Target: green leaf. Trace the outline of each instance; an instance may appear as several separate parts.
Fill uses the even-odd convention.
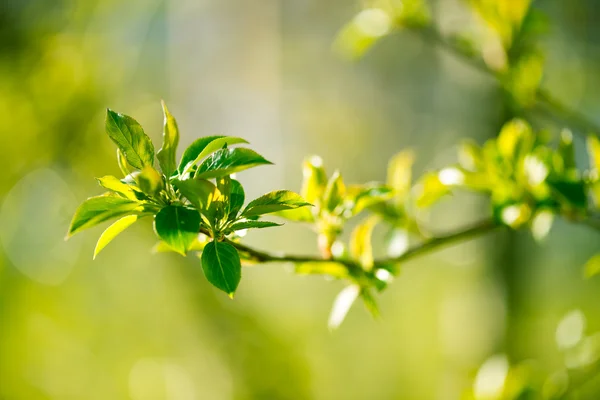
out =
[[[285,190],[278,190],[266,194],[250,202],[242,214],[243,216],[248,217],[271,213],[286,210],[294,209],[305,206],[309,206],[312,204],[306,202],[301,196],[291,191]]]
[[[333,330],[339,327],[344,320],[349,310],[357,298],[360,293],[360,287],[357,285],[351,285],[343,289],[338,295],[335,300],[330,314],[328,323],[329,329]]]
[[[99,184],[103,187],[128,199],[133,200],[137,200],[136,191],[133,186],[131,186],[125,183],[113,176],[105,176],[101,178],[96,178]]]
[[[179,132],[176,120],[170,113],[164,101],[161,102],[164,116],[163,139],[162,148],[157,153],[157,158],[163,173],[165,174],[167,178],[171,176],[177,167],[176,160],[176,153],[179,140]]]
[[[362,288],[360,294],[363,300],[363,302],[366,308],[372,316],[374,318],[378,318],[380,314],[378,305],[370,290],[366,288]]]
[[[229,219],[232,220],[237,218],[239,212],[242,208],[244,204],[245,200],[245,195],[244,190],[240,182],[234,179],[231,179],[230,188],[230,198],[229,202],[230,206]]]
[[[230,226],[229,230],[233,232],[240,230],[246,229],[257,228],[265,228],[279,226],[283,225],[278,223],[267,221],[259,221],[250,220],[246,221],[240,221],[235,223]]]
[[[226,293],[232,298],[236,290],[241,279],[241,264],[239,255],[236,249],[228,243],[212,241],[205,246],[201,258],[203,271],[208,281],[216,287]]]
[[[595,172],[596,179],[600,178],[600,139],[593,135],[589,135],[587,139],[587,148],[590,161],[590,165],[591,169]]]
[[[150,196],[156,196],[164,187],[164,183],[161,175],[152,166],[146,166],[141,170],[140,174],[136,176],[136,179],[140,189],[146,194]]]
[[[314,222],[314,218],[313,211],[308,207],[302,207],[298,208],[289,210],[285,210],[273,213],[271,214],[285,219],[290,221],[299,222]]]
[[[174,180],[173,183],[179,190],[183,196],[199,210],[206,210],[218,195],[218,191],[215,185],[211,182],[205,179],[187,179],[185,180]]]
[[[484,164],[482,151],[481,147],[474,142],[470,140],[464,140],[460,145],[458,149],[458,160],[461,167],[468,171],[473,172],[481,170]]]
[[[205,235],[199,234],[192,244],[191,244],[188,251],[202,251],[205,246],[208,242],[208,237]],[[163,253],[172,252],[179,253],[173,249],[170,245],[165,242],[161,240],[154,245],[151,252],[156,253]]]
[[[153,166],[154,154],[154,147],[150,139],[144,132],[142,127],[137,121],[130,117],[107,109],[106,126],[106,131],[108,135],[119,148],[129,164],[138,169],[141,169],[147,165]]]
[[[561,204],[582,209],[587,208],[587,201],[588,201],[585,182],[582,180],[570,180],[564,179],[548,178],[546,182],[561,199]]]
[[[131,170],[129,169],[129,165],[125,157],[119,148],[117,148],[117,160],[119,168],[124,176],[129,176],[127,175],[131,174]]]
[[[160,239],[167,243],[176,252],[184,256],[198,236],[200,227],[200,216],[197,210],[191,209],[186,207],[170,205],[160,210],[156,216],[154,222],[155,230]]]
[[[324,195],[324,206],[328,211],[333,212],[335,208],[342,204],[346,191],[346,189],[340,172],[336,170],[329,180],[326,187]]]
[[[260,155],[252,150],[245,148],[227,148],[216,151],[206,158],[199,166],[196,172],[195,178],[202,178],[206,179],[220,177],[261,165],[272,163],[264,158]]]
[[[93,258],[94,260],[101,250],[102,250],[118,235],[138,220],[139,216],[135,215],[129,215],[120,219],[114,223],[109,226],[101,235],[97,242],[94,252]]]
[[[390,199],[395,193],[392,189],[384,185],[375,183],[363,185],[353,185],[348,187],[346,198],[345,202],[347,203],[353,214],[357,214],[366,208]]]
[[[403,150],[392,157],[388,163],[387,174],[387,184],[389,187],[394,189],[395,193],[398,198],[398,202],[402,203],[410,190],[412,178],[412,168],[415,158],[414,152],[411,150]]]
[[[507,159],[516,159],[520,158],[526,154],[532,149],[535,138],[530,125],[526,121],[519,119],[515,119],[506,123],[501,130],[496,141],[498,150],[503,157]]]
[[[576,163],[575,152],[572,133],[568,130],[564,129],[561,133],[561,135],[558,149],[558,153],[561,157],[563,163],[564,173],[572,170],[576,170],[577,166]]]
[[[316,203],[320,200],[323,195],[327,182],[327,177],[324,169],[322,165],[323,163],[322,159],[317,156],[312,156],[305,159],[303,163],[303,182],[300,194],[307,202]]]
[[[210,154],[220,149],[225,145],[229,146],[234,144],[249,143],[242,138],[222,136],[209,136],[207,137],[200,138],[195,141],[187,148],[182,156],[179,166],[179,172],[182,174],[186,172],[189,172],[191,167]]]
[[[330,262],[308,262],[300,263],[296,264],[295,271],[297,274],[304,275],[314,274],[319,275],[325,275],[341,279],[348,278],[348,269],[343,264],[336,262],[332,261]]]
[[[593,257],[588,260],[584,267],[584,275],[586,278],[590,278],[595,276],[599,274],[600,272],[600,253],[593,256]]]
[[[71,223],[67,236],[67,238],[83,230],[97,225],[110,219],[120,217],[131,214],[141,214],[144,210],[144,203],[109,194],[93,197],[88,199],[81,204],[76,211]]]
[[[350,254],[354,260],[358,260],[362,267],[366,270],[372,269],[373,265],[373,252],[371,238],[373,230],[378,221],[378,217],[370,217],[361,222],[353,231],[350,240]]]
[[[416,205],[420,208],[425,208],[431,206],[444,196],[450,193],[449,188],[441,182],[438,173],[428,172],[421,178],[417,187]]]

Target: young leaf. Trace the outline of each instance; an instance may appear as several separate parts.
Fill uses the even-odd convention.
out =
[[[163,139],[163,144],[161,149],[157,153],[157,158],[163,173],[164,173],[167,178],[171,176],[177,167],[176,160],[176,153],[179,140],[179,130],[175,118],[170,113],[164,101],[161,102],[164,116]]]
[[[306,202],[301,196],[293,192],[286,190],[278,190],[266,194],[250,202],[242,214],[243,216],[248,217],[271,213],[286,210],[294,209],[306,206],[311,206],[311,204]]]
[[[226,293],[232,298],[236,290],[241,279],[241,264],[239,255],[236,249],[230,244],[216,241],[212,241],[205,246],[201,258],[203,271],[208,281],[216,287]]]
[[[227,148],[216,151],[206,158],[199,166],[194,177],[206,179],[220,177],[261,165],[272,163],[264,158],[260,155],[252,150],[245,148]]]
[[[346,192],[346,189],[340,172],[336,170],[329,180],[326,187],[323,200],[325,208],[330,211],[334,211],[336,207],[342,203]]]
[[[424,208],[429,207],[439,200],[442,197],[450,193],[449,188],[441,182],[439,174],[433,172],[429,172],[422,177],[416,187],[417,192],[416,197],[416,203],[417,207]]]
[[[370,290],[366,288],[363,288],[360,293],[361,296],[363,300],[365,306],[374,319],[380,316],[379,309],[377,303]]]
[[[584,275],[586,278],[590,278],[599,274],[600,272],[600,253],[589,259],[585,265],[584,270]]]
[[[346,287],[339,293],[334,302],[329,318],[328,325],[330,330],[333,330],[339,327],[339,326],[343,321],[352,305],[358,296],[360,292],[360,287],[356,285],[352,285]]]
[[[229,137],[217,135],[218,136],[213,136],[203,137],[196,140],[187,148],[183,154],[178,168],[180,173],[183,174],[189,171],[191,167],[213,152],[219,150],[226,144],[229,146],[234,144],[247,143],[244,139],[235,137]],[[216,143],[209,147],[212,142]]]
[[[321,158],[317,156],[312,156],[305,159],[303,163],[303,182],[301,192],[301,196],[309,202],[314,203],[321,199],[327,183],[327,177],[323,166],[323,162]]]
[[[147,165],[153,166],[154,154],[154,147],[150,139],[145,133],[139,123],[131,117],[107,109],[106,126],[106,131],[108,135],[119,148],[130,165],[138,169],[141,169]]]
[[[145,166],[142,170],[140,174],[136,177],[139,187],[144,193],[150,196],[156,196],[164,187],[164,183],[162,177],[153,167],[149,166]]]
[[[353,214],[357,214],[366,208],[390,199],[395,193],[392,189],[382,184],[372,183],[373,184],[359,185],[353,185],[348,187],[346,199],[346,204],[351,204],[351,209]]]
[[[135,222],[136,222],[139,217],[136,215],[129,215],[120,219],[109,226],[101,235],[97,242],[94,252],[93,259],[95,259],[99,252],[105,248],[114,238]]]
[[[530,125],[526,121],[519,119],[515,119],[506,123],[502,128],[496,141],[498,150],[503,157],[507,159],[516,159],[523,156],[531,150],[535,138]]]
[[[230,195],[230,206],[229,219],[232,220],[236,219],[240,210],[241,210],[244,204],[245,200],[245,195],[244,190],[240,182],[234,179],[231,180]]]
[[[125,157],[119,148],[117,148],[117,160],[119,168],[124,176],[129,176],[127,175],[131,174],[131,169],[130,171],[129,166]]]
[[[596,172],[596,177],[598,177],[600,173],[600,139],[593,135],[589,135],[587,139],[587,149],[590,161],[590,168]]]
[[[135,191],[133,187],[125,183],[113,176],[105,176],[101,178],[97,178],[99,185],[130,200],[136,200],[137,198]]]
[[[375,217],[370,217],[365,220],[353,230],[350,241],[350,253],[353,258],[359,261],[365,270],[370,270],[373,266],[373,253],[371,241],[371,238],[373,230],[379,219]]]
[[[235,223],[231,225],[229,229],[233,232],[240,230],[246,229],[257,228],[265,228],[279,226],[283,225],[278,223],[267,221],[257,221],[250,220],[246,221],[240,221]]]
[[[156,232],[160,239],[167,243],[173,250],[184,256],[198,236],[200,227],[200,215],[197,210],[192,209],[180,206],[176,206],[170,205],[160,210],[156,216],[154,224]]]
[[[208,208],[217,195],[218,190],[213,183],[205,179],[189,179],[185,180],[174,180],[174,184],[185,198],[191,202],[198,210],[203,210]]]
[[[120,217],[131,214],[141,214],[144,210],[144,203],[109,194],[93,197],[88,199],[81,204],[76,211],[71,223],[67,236],[67,238],[85,229],[90,228],[110,219]]]
[[[404,198],[410,190],[412,177],[412,168],[415,158],[414,152],[411,150],[403,150],[392,157],[388,163],[387,176],[387,185],[391,188],[393,188],[400,204],[403,202]]]

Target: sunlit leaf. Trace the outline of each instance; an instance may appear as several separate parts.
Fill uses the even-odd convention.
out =
[[[215,185],[211,182],[205,179],[188,179],[184,180],[174,180],[173,183],[187,200],[199,210],[207,209],[219,194]]]
[[[148,165],[143,168],[140,173],[136,178],[138,183],[139,187],[142,191],[150,196],[156,196],[164,187],[164,183],[161,174],[152,167]]]
[[[120,219],[114,223],[109,226],[101,235],[97,242],[94,252],[93,259],[95,259],[99,252],[103,250],[113,239],[130,226],[140,218],[136,215],[129,215]]]
[[[539,210],[534,216],[531,221],[531,227],[532,237],[539,242],[545,239],[551,229],[554,219],[554,215],[551,211],[547,210]]]
[[[192,209],[180,206],[171,205],[161,209],[155,217],[154,226],[156,232],[160,239],[167,243],[173,250],[182,255],[185,255],[198,235],[200,227],[200,215],[197,210]]]
[[[360,57],[380,38],[389,33],[392,28],[393,21],[391,16],[385,11],[379,8],[370,8],[360,11],[349,23],[344,26],[338,34],[334,44],[335,50],[341,55],[348,58],[353,59]]]
[[[97,225],[110,219],[121,217],[125,215],[142,213],[144,210],[144,204],[139,202],[114,195],[104,195],[95,197],[88,199],[81,204],[76,211],[70,226],[67,237],[69,237],[83,230]]]
[[[232,178],[230,184],[231,185],[230,192],[230,198],[229,202],[230,204],[229,219],[235,219],[238,215],[239,212],[242,208],[244,204],[245,200],[245,193],[243,187],[240,182]]]
[[[347,188],[345,199],[345,204],[352,210],[352,214],[358,214],[363,210],[376,204],[390,199],[395,193],[392,189],[382,184],[374,183],[362,185],[352,185]]]
[[[154,147],[150,139],[145,133],[139,123],[131,117],[107,109],[106,126],[106,133],[120,149],[129,164],[138,169],[142,169],[146,165],[152,166],[154,158]]]
[[[519,119],[515,119],[506,123],[502,128],[499,134],[496,142],[500,153],[504,158],[511,159],[515,159],[521,155],[523,156],[531,150],[534,140],[534,136],[530,125],[526,121]]]
[[[595,276],[599,274],[600,272],[600,253],[595,255],[587,261],[584,267],[584,275],[586,278],[590,278]]]
[[[212,241],[205,246],[201,258],[203,271],[208,281],[216,287],[226,293],[232,298],[236,290],[241,279],[241,264],[239,255],[236,249],[230,244],[216,241]]]
[[[474,142],[470,140],[464,140],[458,148],[458,160],[461,167],[468,171],[477,171],[481,169],[483,164],[483,160],[482,149]]]
[[[353,231],[350,240],[350,254],[352,258],[358,260],[365,270],[370,270],[373,266],[373,251],[371,242],[371,238],[373,230],[379,219],[375,217],[370,217],[361,222]]]
[[[416,187],[416,205],[421,208],[429,207],[435,203],[444,196],[450,193],[450,189],[441,182],[438,173],[430,172],[423,175]]]
[[[300,275],[309,275],[313,274],[318,275],[325,275],[337,278],[343,279],[348,277],[348,271],[346,267],[342,264],[337,262],[332,261],[330,262],[310,262],[298,263],[295,268],[295,272]]]
[[[312,207],[303,207],[294,209],[281,211],[273,213],[271,214],[276,216],[281,217],[290,221],[299,222],[314,222],[314,216],[312,211]]]
[[[208,242],[208,237],[203,234],[199,234],[196,239],[189,247],[188,251],[202,251],[205,246]],[[179,253],[164,241],[160,240],[153,246],[152,251],[154,253],[163,253],[172,252]]]
[[[278,190],[266,194],[250,202],[242,213],[243,216],[248,217],[271,213],[286,210],[296,209],[297,208],[307,206],[311,206],[311,204],[306,202],[301,196],[291,191],[285,190]]]
[[[283,225],[278,223],[267,221],[259,221],[250,220],[246,221],[240,221],[235,223],[231,225],[229,229],[232,231],[237,231],[245,229],[260,228],[265,228],[279,226]]]
[[[357,298],[360,292],[360,287],[356,285],[351,285],[343,289],[338,295],[334,301],[332,309],[329,318],[328,325],[331,330],[338,328],[345,318],[352,305]]]
[[[323,202],[324,207],[329,211],[332,212],[336,209],[335,208],[342,204],[346,193],[346,189],[340,172],[336,170],[330,178],[327,184],[324,195]]]
[[[216,135],[218,136],[213,136],[203,137],[196,140],[187,148],[183,154],[178,168],[180,173],[189,172],[191,166],[199,162],[207,156],[212,153],[223,148],[224,144],[230,146],[234,144],[247,143],[247,141],[241,138],[222,136]]]
[[[600,178],[600,139],[596,136],[590,134],[587,138],[587,149],[590,161],[590,167],[594,170],[596,175],[596,179]]]
[[[303,163],[303,182],[300,194],[307,202],[315,204],[320,200],[323,195],[327,182],[327,177],[323,166],[323,162],[321,158],[317,156],[312,156],[305,159]]]
[[[392,157],[388,163],[387,172],[387,185],[394,190],[396,196],[398,197],[399,203],[403,202],[411,187],[412,175],[412,169],[415,159],[415,155],[413,150],[403,150]]]
[[[261,165],[272,164],[271,162],[252,150],[244,148],[226,148],[217,151],[208,156],[199,166],[195,174],[195,178],[202,178],[206,179],[225,176],[244,170]]]
[[[131,172],[129,165],[125,157],[119,148],[117,148],[117,160],[119,168],[123,175],[124,176],[128,176]]]
[[[163,141],[162,148],[157,153],[157,158],[161,168],[166,177],[170,177],[177,168],[176,157],[177,148],[179,141],[179,130],[175,118],[170,113],[164,101],[161,102],[164,117],[163,134]]]
[[[137,198],[134,187],[131,186],[125,183],[113,176],[108,175],[101,178],[97,178],[98,183],[103,187],[111,191],[131,200],[136,200]]]

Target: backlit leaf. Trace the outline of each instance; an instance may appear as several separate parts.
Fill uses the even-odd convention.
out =
[[[136,178],[140,189],[148,195],[152,196],[156,196],[164,187],[164,183],[161,175],[153,167],[149,166],[145,166],[140,173]]]
[[[336,170],[330,178],[327,184],[324,195],[323,203],[325,208],[331,212],[335,210],[335,208],[342,204],[344,197],[346,193],[346,189],[340,172]]]
[[[170,177],[177,168],[176,159],[176,153],[179,140],[179,132],[176,120],[170,113],[164,101],[161,102],[164,117],[163,134],[163,141],[162,148],[157,153],[157,158],[161,168],[166,177]]]
[[[216,287],[226,293],[232,298],[236,290],[241,279],[241,264],[239,255],[236,249],[231,244],[215,241],[211,241],[204,248],[201,259],[202,263],[202,268],[208,281]]]
[[[327,183],[327,177],[324,169],[322,165],[323,163],[322,159],[317,156],[311,156],[304,160],[302,169],[303,173],[303,179],[302,188],[300,193],[303,198],[308,202],[316,204],[322,197]]]
[[[311,205],[312,204],[306,202],[301,196],[291,191],[285,190],[278,190],[266,194],[250,202],[242,214],[243,216],[248,217],[271,213],[279,211],[288,210]]]
[[[145,133],[139,123],[131,117],[107,109],[106,126],[106,131],[108,135],[119,148],[129,164],[138,169],[141,169],[147,165],[153,166],[154,154],[154,147],[150,139]]]
[[[167,243],[175,251],[184,256],[198,236],[200,225],[200,215],[197,210],[191,209],[186,207],[170,205],[161,209],[155,217],[154,226],[156,232],[160,239]]]
[[[278,223],[267,221],[259,221],[250,220],[246,221],[240,221],[235,223],[231,225],[229,229],[232,231],[236,231],[245,229],[258,228],[265,228],[279,226],[283,225]]]
[[[373,230],[378,221],[377,217],[372,217],[366,219],[362,222],[353,230],[350,241],[350,254],[352,258],[358,260],[365,270],[370,270],[373,266],[373,251],[371,242],[371,238]]]
[[[244,148],[226,148],[217,151],[208,156],[199,166],[194,177],[206,179],[220,177],[258,166],[272,163],[264,158],[260,155],[252,150]]]
[[[189,172],[191,166],[192,166],[213,152],[222,148],[226,144],[229,146],[235,144],[246,143],[248,142],[243,139],[235,137],[230,137],[219,135],[214,136],[209,136],[200,138],[196,140],[187,148],[183,154],[178,168],[180,173]],[[216,143],[209,147],[212,142]]]
[[[111,191],[131,200],[136,200],[137,198],[135,193],[135,189],[131,186],[125,183],[113,176],[105,176],[101,178],[97,178],[98,183],[103,187]]]
[[[129,215],[120,219],[109,226],[101,235],[97,242],[94,252],[93,259],[95,259],[99,252],[105,248],[114,238],[130,226],[140,217],[136,215]]]

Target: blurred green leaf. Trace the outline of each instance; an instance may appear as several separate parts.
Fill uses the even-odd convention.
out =
[[[368,288],[361,288],[360,294],[363,300],[364,304],[366,308],[372,316],[374,318],[378,318],[380,314],[378,305],[374,297],[371,292]]]
[[[343,289],[338,295],[334,301],[329,318],[328,325],[331,330],[338,328],[345,318],[348,312],[357,298],[360,292],[360,287],[357,285],[350,285]]]
[[[410,190],[412,178],[412,169],[415,159],[414,151],[410,150],[403,150],[392,157],[388,163],[387,174],[387,185],[394,190],[395,194],[399,199],[401,203]]]
[[[573,136],[570,131],[565,129],[561,132],[558,150],[558,154],[561,156],[564,172],[567,172],[571,170],[576,170],[577,167],[576,162],[575,154],[575,150],[573,142]]]
[[[140,189],[145,193],[150,196],[155,196],[164,188],[164,184],[163,180],[162,175],[151,166],[144,166],[140,173],[136,178]]]
[[[379,8],[369,8],[361,11],[348,23],[341,29],[336,38],[334,44],[334,49],[342,56],[351,59],[355,59],[360,57],[381,38],[388,34],[391,30],[393,26],[392,16],[384,10]]]
[[[231,225],[229,229],[234,232],[239,230],[255,228],[265,228],[279,226],[283,225],[278,223],[267,221],[259,221],[250,220],[246,221],[239,221]]]
[[[323,202],[325,207],[328,211],[333,212],[335,208],[342,204],[346,193],[346,189],[340,172],[336,170],[330,178],[328,182],[325,190]]]
[[[144,203],[109,194],[99,196],[90,198],[83,202],[77,209],[70,225],[67,238],[83,230],[97,225],[110,219],[120,217],[131,214],[141,214],[144,210]]]
[[[175,118],[170,113],[164,101],[161,102],[164,116],[163,139],[162,148],[157,153],[157,157],[161,168],[166,177],[169,178],[177,168],[176,157],[177,148],[179,141],[179,130]]]
[[[308,262],[300,263],[296,264],[295,271],[297,274],[304,275],[325,275],[337,278],[343,279],[348,277],[348,271],[346,267],[342,264],[334,261],[328,262]]]
[[[141,126],[136,120],[128,116],[107,109],[106,126],[106,131],[108,135],[119,148],[129,164],[136,168],[141,170],[144,166],[152,166],[154,159],[154,147],[149,137],[146,135]]]
[[[160,239],[167,243],[173,250],[182,255],[185,256],[191,245],[199,234],[200,226],[200,215],[197,210],[192,209],[180,206],[171,205],[165,207],[159,211],[155,218],[154,224],[155,230]]]
[[[223,148],[223,146],[244,143],[248,143],[247,141],[241,138],[218,135],[214,136],[203,137],[196,140],[187,148],[183,154],[178,168],[181,175],[182,174],[190,171],[190,167],[196,164],[212,153]]]
[[[139,216],[135,215],[129,215],[120,219],[114,223],[109,226],[101,235],[97,242],[94,252],[93,259],[95,259],[99,252],[103,250],[113,239],[130,226],[138,220]]]
[[[459,145],[458,150],[458,157],[459,163],[461,167],[468,171],[474,172],[482,169],[483,165],[483,158],[482,151],[481,147],[477,145],[474,141],[470,140],[465,140]]]
[[[587,261],[584,267],[584,275],[586,278],[590,278],[595,276],[599,274],[600,272],[600,253],[595,255]]]
[[[506,123],[502,128],[498,136],[496,141],[499,152],[504,158],[515,160],[526,154],[532,149],[534,142],[534,135],[529,124],[525,121],[520,119],[515,119]]]
[[[558,194],[562,204],[565,205],[581,209],[587,208],[587,200],[586,186],[584,180],[566,180],[554,178],[548,178],[546,182],[553,190],[557,194]]]
[[[220,177],[261,165],[272,164],[271,162],[252,150],[244,148],[225,148],[215,152],[206,158],[199,166],[195,174],[195,178],[202,178],[206,179],[211,178]]]
[[[242,213],[243,216],[248,217],[271,213],[286,210],[294,209],[306,206],[311,206],[311,204],[306,202],[301,196],[291,191],[285,190],[278,190],[266,194],[250,202]]]
[[[302,207],[294,209],[285,210],[273,213],[271,214],[279,217],[284,218],[290,221],[299,222],[314,222],[314,216],[311,207]]]
[[[300,194],[307,202],[315,204],[320,200],[323,195],[327,182],[327,177],[324,169],[322,165],[323,163],[321,158],[317,156],[306,157],[303,163],[303,182]]]
[[[208,281],[216,287],[227,293],[232,299],[241,279],[241,264],[239,255],[236,249],[231,244],[216,241],[212,241],[205,246],[201,258],[203,271]]]
[[[590,166],[595,173],[596,180],[600,178],[600,139],[592,134],[587,137],[587,149],[590,161]]]
[[[450,193],[449,188],[440,181],[439,174],[434,172],[428,172],[422,176],[417,185],[416,202],[417,207],[426,208],[431,206],[444,196]]]
[[[350,242],[350,254],[354,260],[358,260],[362,267],[366,270],[371,270],[373,266],[373,252],[371,240],[372,232],[378,221],[378,217],[370,217],[361,222],[358,226],[356,226],[351,235]]]

